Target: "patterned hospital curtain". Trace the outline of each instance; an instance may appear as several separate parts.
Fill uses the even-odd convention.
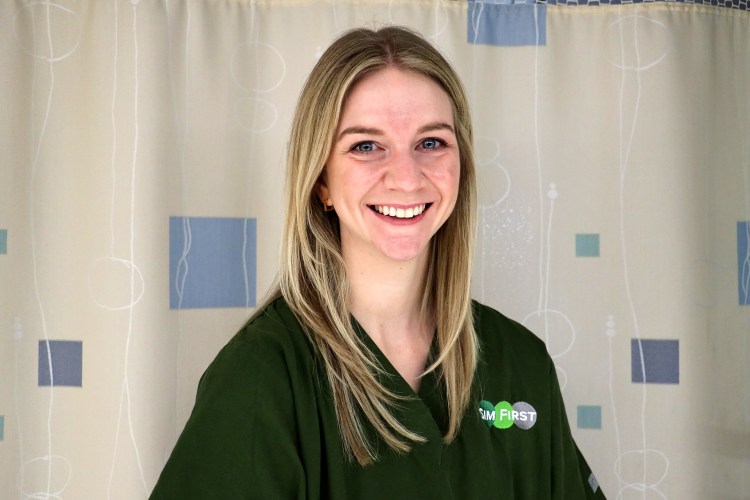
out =
[[[464,79],[474,112],[481,195],[473,295],[530,327],[546,344],[555,361],[574,435],[610,499],[737,499],[750,497],[750,14],[745,0],[713,4],[599,1],[578,4],[474,1],[5,0],[0,11],[0,499],[146,499],[191,409],[198,378],[218,350],[242,325],[274,278],[280,238],[286,138],[296,96],[309,70],[330,41],[347,28],[397,23],[418,29],[450,57]]]

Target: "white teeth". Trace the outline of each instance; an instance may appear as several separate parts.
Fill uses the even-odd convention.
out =
[[[405,218],[407,219],[415,217],[423,213],[427,205],[423,204],[418,206],[412,207],[406,209],[393,207],[376,205],[374,207],[376,211],[384,215],[399,218]]]

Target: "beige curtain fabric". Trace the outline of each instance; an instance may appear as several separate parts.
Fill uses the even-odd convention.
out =
[[[573,432],[609,498],[662,499],[748,498],[750,494],[750,244],[750,13],[741,10],[672,4],[584,7],[538,7],[533,20],[539,45],[499,46],[488,42],[489,4],[482,13],[459,1],[356,1],[94,0],[16,1],[0,3],[0,326],[0,498],[131,499],[147,497],[191,409],[198,378],[219,349],[243,323],[274,278],[279,247],[286,137],[296,97],[307,73],[329,42],[346,28],[397,23],[419,29],[453,61],[465,81],[474,110],[481,207],[474,281],[474,296],[525,324],[545,340],[556,363]],[[469,42],[469,21],[478,29],[477,44]]]

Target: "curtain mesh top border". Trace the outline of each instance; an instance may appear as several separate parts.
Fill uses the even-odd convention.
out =
[[[482,2],[482,0],[464,0],[470,3],[477,2],[477,3],[500,4],[535,4],[549,5],[589,7],[643,4],[660,4],[689,5],[708,6],[745,11],[750,11],[750,0],[493,0]]]

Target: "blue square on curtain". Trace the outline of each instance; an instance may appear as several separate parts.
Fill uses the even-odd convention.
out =
[[[576,252],[576,257],[600,257],[600,239],[599,234],[576,234],[575,240]]]
[[[4,439],[4,429],[5,417],[2,415],[0,415],[0,441],[3,441]]]
[[[7,230],[5,229],[0,229],[0,255],[4,255],[7,254]]]
[[[59,386],[82,387],[82,341],[54,340],[40,340],[38,347],[38,386]]]
[[[176,217],[170,217],[170,309],[252,307],[256,305],[256,220],[247,218]]]
[[[631,339],[631,373],[633,383],[679,384],[679,340]]]
[[[601,429],[601,406],[587,406],[583,405],[577,407],[577,427],[580,429]]]
[[[750,305],[750,221],[737,222],[737,243],[738,265],[738,283],[739,305]]]
[[[508,0],[485,1],[469,0],[467,21],[468,25],[467,34],[467,41],[472,44],[480,44],[500,46],[521,46],[546,45],[546,4],[536,4],[533,0],[522,0],[515,2]]]

